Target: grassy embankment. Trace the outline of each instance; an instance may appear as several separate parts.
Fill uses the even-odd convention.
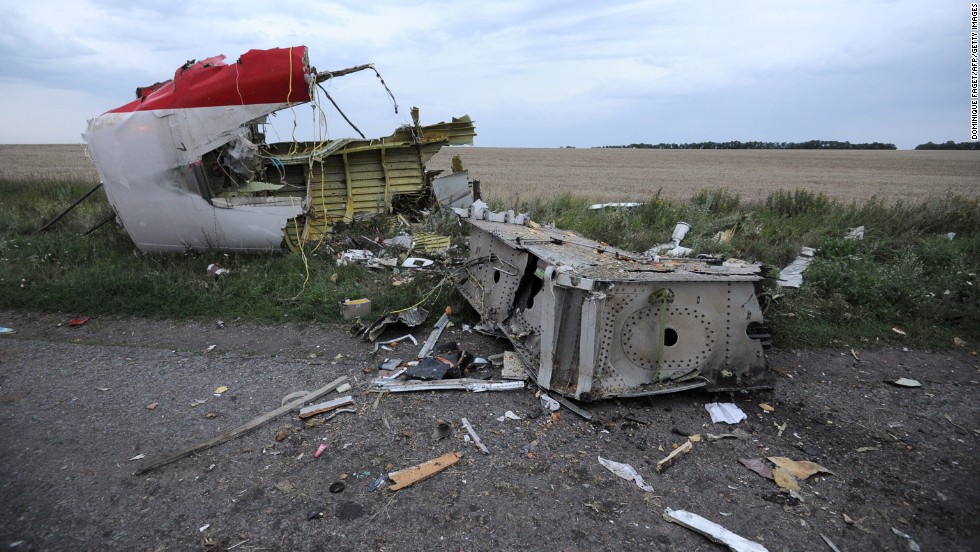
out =
[[[768,281],[767,319],[777,346],[845,345],[863,347],[879,343],[901,343],[919,347],[947,347],[955,335],[975,347],[980,336],[980,199],[942,196],[921,204],[887,203],[875,199],[862,204],[846,204],[804,191],[772,193],[762,204],[743,204],[738,196],[724,189],[698,193],[689,203],[670,202],[655,196],[638,209],[590,212],[586,201],[569,196],[520,203],[537,221],[553,223],[613,245],[639,252],[667,240],[676,221],[684,220],[693,226],[683,244],[701,251],[772,264],[775,274],[806,245],[819,249],[800,290],[785,290]],[[209,317],[266,321],[331,321],[339,319],[337,303],[344,298],[371,297],[376,312],[407,307],[424,298],[427,306],[439,310],[451,304],[456,312],[472,312],[448,282],[438,287],[442,273],[418,274],[411,283],[394,286],[391,272],[337,266],[332,251],[325,245],[305,257],[297,255],[242,256],[213,253],[158,257],[139,254],[123,231],[110,223],[87,237],[81,235],[110,211],[100,191],[46,234],[37,230],[92,185],[82,182],[2,181],[0,199],[0,309],[55,311],[77,316]],[[348,235],[381,238],[392,235],[386,222],[378,220],[351,230]],[[207,276],[205,267],[215,261],[232,271],[218,280]],[[452,231],[454,244],[462,245],[463,228],[445,220],[437,230]],[[848,228],[865,225],[865,240],[843,240]],[[715,233],[735,227],[735,235],[729,243],[714,242]],[[894,326],[908,335],[892,332]]]

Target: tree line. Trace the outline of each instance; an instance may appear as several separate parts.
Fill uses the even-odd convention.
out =
[[[853,144],[847,141],[819,140],[810,140],[803,142],[771,142],[755,141],[743,142],[739,141],[717,142],[712,141],[689,143],[661,143],[657,144],[637,143],[625,145],[603,146],[603,148],[663,149],[769,149],[773,150],[782,149],[822,149],[845,150],[897,150],[896,144],[875,142],[869,143],[857,143]]]
[[[930,141],[924,144],[916,145],[915,150],[980,150],[980,142],[964,142],[956,143],[951,140],[944,143],[937,144]]]

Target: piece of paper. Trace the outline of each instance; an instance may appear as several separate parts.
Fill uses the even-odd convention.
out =
[[[605,459],[600,456],[598,458],[599,463],[616,475],[624,479],[635,482],[639,488],[647,492],[654,492],[653,487],[647,485],[643,479],[631,465],[617,462]]]
[[[711,416],[712,423],[717,423],[722,422],[730,424],[736,424],[748,417],[738,406],[733,403],[709,403],[704,406]]]

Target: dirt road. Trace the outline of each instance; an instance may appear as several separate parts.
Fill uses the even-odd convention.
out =
[[[691,510],[771,550],[830,550],[821,534],[842,550],[909,550],[911,537],[923,550],[974,550],[980,534],[978,359],[965,351],[935,353],[889,349],[859,351],[860,361],[844,350],[772,351],[769,364],[782,374],[772,392],[713,396],[696,392],[589,404],[596,420],[589,422],[562,408],[556,417],[542,411],[532,389],[476,394],[455,391],[377,396],[365,392],[381,358],[369,356],[372,346],[350,337],[342,327],[265,326],[229,321],[190,322],[96,319],[75,330],[63,325],[69,317],[0,312],[0,324],[18,332],[0,338],[0,544],[13,550],[323,550],[724,550],[688,529],[663,521],[664,508]],[[288,392],[315,389],[342,375],[349,377],[357,412],[305,423],[290,413],[241,437],[141,475],[132,475],[145,461],[224,432],[277,407]],[[815,461],[833,473],[810,476],[793,495],[738,462],[766,456]],[[455,451],[464,453],[459,463],[402,491],[368,490],[378,476]],[[734,401],[749,417],[735,426],[712,424],[704,404]],[[507,343],[453,329],[446,334],[482,356],[502,352]],[[647,493],[599,465],[598,456],[632,465],[655,491]],[[661,474],[655,463],[688,439],[679,434],[701,434],[692,451]],[[460,418],[467,417],[488,448],[487,456],[465,440]],[[453,434],[441,441],[431,438],[437,418],[452,422]],[[706,435],[728,433],[738,427],[750,436],[709,442]],[[903,377],[919,380],[921,388],[901,388],[885,382]],[[411,358],[418,347],[399,347],[394,353]],[[329,492],[335,482],[344,482],[343,492]],[[328,445],[320,459],[313,456],[321,443]],[[522,419],[503,417],[510,410]]]

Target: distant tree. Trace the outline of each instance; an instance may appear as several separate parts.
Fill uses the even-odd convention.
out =
[[[803,142],[765,142],[757,141],[743,142],[735,140],[726,142],[715,142],[711,141],[690,143],[661,143],[657,144],[639,143],[617,146],[602,146],[606,148],[655,149],[812,149],[855,150],[896,150],[897,148],[894,144],[877,142],[869,143],[859,143],[853,144],[847,141],[810,140]],[[975,148],[948,148],[952,149],[977,149]],[[920,147],[916,149],[931,149]]]
[[[956,143],[950,140],[941,144],[937,144],[930,141],[924,144],[916,145],[915,150],[980,150],[980,142],[964,142]]]

